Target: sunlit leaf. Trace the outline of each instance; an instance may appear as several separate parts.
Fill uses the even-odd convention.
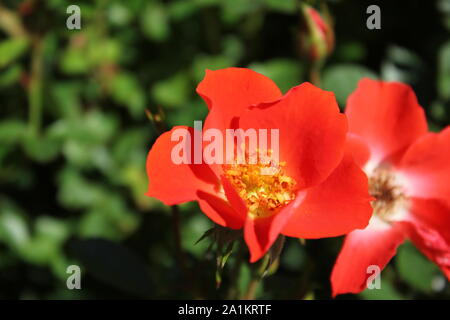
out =
[[[6,66],[25,53],[28,47],[29,43],[26,38],[13,38],[0,42],[0,69]]]
[[[407,243],[399,247],[396,259],[396,265],[400,275],[404,281],[405,281],[414,288],[421,291],[430,293],[432,289],[433,278],[439,273],[439,268],[427,259],[410,243]]]
[[[348,97],[356,88],[359,81],[363,78],[370,78],[375,79],[378,77],[372,71],[362,66],[353,64],[340,64],[338,65],[334,65],[326,69],[323,74],[323,78],[321,87],[326,90],[332,91],[335,95],[338,102],[341,106],[345,106],[346,101]]]

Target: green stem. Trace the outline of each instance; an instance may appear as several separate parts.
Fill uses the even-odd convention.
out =
[[[245,300],[254,300],[255,298],[256,292],[259,285],[261,279],[259,277],[257,278],[253,278],[249,283],[245,294],[243,298]]]
[[[322,63],[318,62],[311,62],[310,66],[309,67],[308,77],[310,82],[316,86],[318,86],[319,88],[321,81],[320,72]]]
[[[266,274],[271,260],[271,254],[267,252],[259,261],[255,263],[250,266],[252,275],[245,294],[244,293],[243,299],[247,300],[251,300],[255,299],[256,291],[260,283]]]
[[[171,206],[172,217],[174,236],[175,252],[177,261],[186,276],[188,275],[188,270],[184,253],[182,249],[181,233],[181,229],[180,216],[179,209],[177,205],[172,205],[174,206]]]
[[[43,57],[44,59],[43,50],[43,43],[41,38],[37,38],[33,45],[31,65],[31,72],[29,90],[28,94],[29,110],[29,129],[32,134],[38,134],[41,128],[42,120],[42,93],[43,85],[42,87],[43,75]]]

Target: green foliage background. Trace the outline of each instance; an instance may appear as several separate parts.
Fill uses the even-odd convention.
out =
[[[0,4],[0,299],[164,298],[225,298],[229,282],[235,277],[242,289],[250,279],[246,266],[238,273],[225,267],[223,285],[216,291],[214,279],[215,261],[207,251],[208,241],[194,244],[212,224],[193,202],[180,206],[182,244],[187,253],[187,265],[194,273],[190,285],[186,284],[174,252],[173,221],[169,209],[157,201],[143,196],[147,186],[144,158],[158,134],[145,115],[146,109],[156,112],[160,106],[164,111],[169,125],[191,125],[206,115],[206,108],[195,92],[196,85],[203,78],[204,70],[234,66],[249,67],[272,78],[283,91],[306,80],[307,62],[299,58],[297,47],[299,17],[296,0],[100,0],[96,1],[54,0],[2,0]],[[322,87],[335,92],[339,104],[344,108],[347,97],[362,76],[407,82],[413,86],[434,130],[439,130],[450,122],[450,1],[375,1],[337,0],[328,2],[336,27],[336,48],[322,71]],[[287,241],[277,273],[266,279],[257,296],[261,298],[330,298],[329,275],[342,238],[308,241],[303,245],[293,238]],[[450,298],[450,287],[436,267],[407,242],[382,274],[382,288],[339,298],[382,299]],[[377,3],[382,7],[382,30],[370,31],[365,26],[367,5]],[[67,290],[66,267],[75,263],[82,267],[82,290]],[[81,7],[82,27],[80,31],[66,29],[66,7],[75,3]]]

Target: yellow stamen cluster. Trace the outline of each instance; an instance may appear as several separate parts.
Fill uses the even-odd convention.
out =
[[[295,199],[295,189],[296,181],[284,173],[285,163],[275,163],[266,159],[266,161],[260,161],[256,164],[228,164],[223,166],[225,175],[229,180],[246,204],[249,212],[250,217],[255,218],[269,217],[277,213],[283,207]]]
[[[371,203],[374,210],[374,214],[386,221],[389,221],[389,219],[395,211],[398,206],[405,202],[406,197],[402,189],[395,181],[395,177],[389,168],[378,167],[369,178],[369,193],[376,199]]]

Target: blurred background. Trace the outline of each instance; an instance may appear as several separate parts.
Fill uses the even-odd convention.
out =
[[[145,109],[154,115],[163,109],[167,125],[193,125],[193,121],[205,118],[207,108],[194,91],[205,70],[235,66],[251,68],[272,78],[283,91],[308,79],[309,62],[299,54],[299,36],[302,17],[296,0],[85,0],[0,0],[0,299],[182,298],[226,298],[230,282],[237,281],[239,288],[244,288],[250,279],[246,265],[240,270],[224,269],[222,287],[215,289],[215,257],[207,252],[208,240],[194,244],[212,225],[195,203],[182,204],[178,215],[156,200],[146,197],[147,181],[145,166],[146,155],[159,132],[146,115]],[[359,80],[363,76],[401,81],[411,84],[427,114],[431,130],[438,131],[450,123],[450,1],[392,1],[336,0],[311,2],[321,8],[327,7],[335,29],[335,47],[320,71],[320,87],[334,91],[341,108]],[[267,278],[257,292],[257,298],[280,299],[330,299],[329,275],[343,238],[311,240],[302,245],[298,240],[288,238],[277,272]],[[437,267],[427,260],[410,243],[405,243],[382,274],[382,290],[367,290],[358,295],[343,295],[340,299],[450,299],[450,286]],[[366,7],[377,3],[381,9],[381,30],[367,30]],[[81,290],[67,290],[67,266],[79,265],[82,271]],[[77,4],[81,10],[81,30],[67,30],[68,5]],[[182,263],[177,255],[176,235],[173,231],[179,224],[184,257]],[[182,275],[188,268],[189,280]]]

